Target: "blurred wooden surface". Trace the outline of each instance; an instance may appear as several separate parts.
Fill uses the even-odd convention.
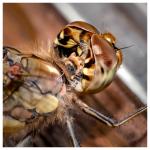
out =
[[[29,47],[38,41],[46,41],[48,40],[52,43],[57,34],[60,30],[67,23],[61,14],[58,13],[52,5],[48,4],[6,4],[5,2],[3,12],[4,10],[3,17],[3,44],[5,45],[14,47],[20,49],[27,46]],[[76,113],[74,114],[75,120],[75,128],[76,134],[82,146],[97,147],[97,146],[106,147],[119,147],[123,146],[125,147],[131,146],[147,147],[147,125],[146,112],[140,115],[119,128],[110,128],[101,123],[94,119],[82,113],[80,110],[76,109]],[[122,119],[124,116],[142,106],[139,100],[121,81],[117,76],[113,83],[107,88],[103,92],[93,95],[81,96],[82,100],[94,108],[107,115],[112,116],[117,119]],[[50,125],[49,128],[43,130],[34,140],[34,146],[71,146],[71,144],[65,127],[60,125],[56,123],[56,125]]]

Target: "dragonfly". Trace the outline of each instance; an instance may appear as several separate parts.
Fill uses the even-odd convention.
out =
[[[14,146],[26,146],[27,143],[32,140],[32,136],[42,128],[46,127],[50,124],[53,124],[58,121],[65,125],[69,132],[72,141],[72,145],[76,147],[80,146],[80,145],[75,135],[73,124],[73,116],[71,116],[70,110],[73,110],[75,105],[85,113],[97,119],[101,122],[110,127],[117,127],[122,125],[143,112],[147,109],[147,106],[142,107],[121,120],[117,120],[105,115],[89,106],[79,98],[78,94],[92,94],[100,92],[112,82],[115,76],[117,71],[122,63],[123,58],[122,55],[122,49],[116,47],[116,38],[111,32],[101,33],[92,25],[81,21],[75,21],[65,26],[59,33],[54,41],[50,51],[46,52],[43,51],[39,52],[24,52],[15,48],[7,46],[3,47],[3,102],[3,118],[4,146],[7,146],[7,143],[12,137],[17,139],[20,138]]]

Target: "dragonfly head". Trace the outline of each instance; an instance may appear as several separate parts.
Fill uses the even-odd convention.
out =
[[[84,22],[78,21],[69,24],[62,29],[54,42],[54,48],[58,62],[57,64],[62,68],[67,79],[71,85],[74,90],[81,93],[95,93],[100,91],[111,83],[118,69],[122,62],[122,54],[120,49],[115,46],[116,42],[116,38],[110,33],[101,33],[93,26]]]

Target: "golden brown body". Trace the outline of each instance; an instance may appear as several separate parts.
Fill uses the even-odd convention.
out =
[[[87,23],[78,21],[69,24],[61,30],[56,39],[50,53],[48,53],[51,57],[46,57],[41,53],[36,54],[31,52],[26,54],[10,47],[4,47],[4,58],[3,62],[4,70],[4,110],[4,136],[6,138],[15,136],[25,130],[25,134],[32,133],[41,129],[56,120],[67,123],[74,145],[79,146],[74,136],[73,130],[71,126],[72,118],[69,113],[69,109],[73,109],[74,103],[78,106],[85,112],[95,117],[104,123],[110,126],[118,126],[122,124],[138,114],[146,110],[146,107],[140,109],[124,120],[120,122],[116,122],[112,119],[110,119],[85,104],[78,99],[76,93],[80,93],[84,94],[89,93],[98,93],[111,83],[115,75],[115,74],[122,62],[122,55],[121,50],[115,47],[116,39],[111,33],[99,33],[97,29]]]

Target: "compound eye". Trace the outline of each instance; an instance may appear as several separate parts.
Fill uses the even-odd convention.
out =
[[[116,41],[116,39],[113,34],[112,34],[108,32],[109,33],[105,33],[101,35],[102,37],[103,38],[109,43],[112,45],[115,45]]]

